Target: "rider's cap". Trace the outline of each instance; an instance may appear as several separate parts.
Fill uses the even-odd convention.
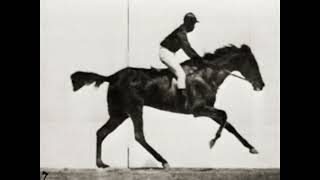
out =
[[[196,17],[192,12],[187,13],[184,17],[184,22],[187,23],[195,23],[199,22]]]

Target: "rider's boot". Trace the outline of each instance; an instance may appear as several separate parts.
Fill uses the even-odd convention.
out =
[[[179,100],[179,102],[186,104],[187,104],[187,93],[186,89],[177,89],[178,96]]]

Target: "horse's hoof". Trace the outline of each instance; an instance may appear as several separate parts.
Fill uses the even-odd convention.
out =
[[[216,141],[217,140],[213,139],[209,141],[209,145],[210,149],[213,147]]]
[[[110,166],[106,164],[105,164],[102,162],[97,162],[96,164],[98,168],[107,168]]]
[[[109,166],[110,165],[102,164],[97,164],[97,167],[100,168],[108,168]]]
[[[170,167],[171,166],[167,163],[163,163],[162,165],[164,169],[169,169]]]
[[[258,152],[255,148],[251,148],[250,151],[250,153],[254,154],[258,154]]]

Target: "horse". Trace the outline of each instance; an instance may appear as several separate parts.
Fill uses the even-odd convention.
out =
[[[148,143],[145,138],[143,128],[143,107],[147,106],[166,111],[185,114],[191,114],[195,117],[209,117],[220,125],[213,139],[209,143],[211,149],[216,141],[221,136],[221,132],[224,128],[231,133],[253,154],[259,153],[246,139],[242,137],[234,127],[227,120],[227,113],[223,110],[219,109],[214,106],[216,99],[217,90],[227,77],[234,71],[238,71],[246,81],[250,82],[255,91],[261,91],[265,85],[260,73],[258,64],[249,46],[243,43],[239,48],[231,44],[215,50],[214,53],[205,53],[201,59],[190,59],[180,63],[187,75],[186,82],[186,94],[177,93],[176,76],[168,69],[164,69],[127,67],[109,76],[105,76],[90,72],[77,71],[71,75],[71,79],[73,87],[73,91],[78,91],[82,86],[93,84],[98,87],[105,82],[109,83],[107,94],[108,111],[110,118],[96,133],[96,167],[101,168],[110,167],[101,160],[101,145],[104,139],[129,117],[133,120],[135,140],[145,148],[155,159],[161,163],[163,168],[170,168],[168,162],[152,147]]]

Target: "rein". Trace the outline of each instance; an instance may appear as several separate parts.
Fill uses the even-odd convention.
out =
[[[232,72],[224,68],[223,71],[225,71],[225,72],[229,74],[227,75],[230,75],[240,79],[246,81],[250,83],[251,82],[247,79],[241,76],[240,76],[233,74],[232,73]]]
[[[250,83],[251,82],[247,79],[243,77],[233,74],[232,73],[232,72],[226,69],[223,70],[226,72],[230,75],[238,78],[242,80],[246,81]]]

